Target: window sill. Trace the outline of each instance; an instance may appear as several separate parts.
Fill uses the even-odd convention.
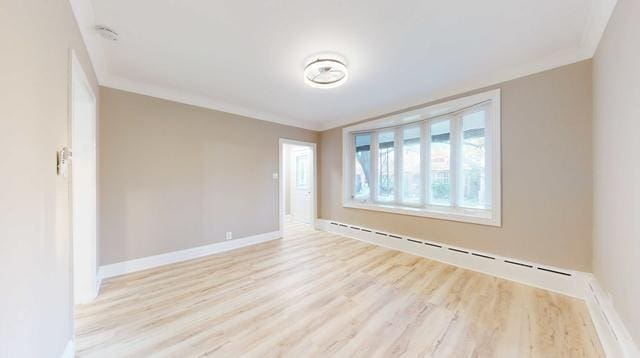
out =
[[[468,209],[433,206],[426,208],[414,208],[406,206],[400,206],[389,204],[374,204],[370,202],[361,202],[349,201],[343,203],[343,207],[385,212],[406,215],[438,219],[461,222],[490,226],[501,227],[500,217],[490,210]]]

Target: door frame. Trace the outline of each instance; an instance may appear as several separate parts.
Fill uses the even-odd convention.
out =
[[[74,304],[91,302],[96,298],[99,292],[100,282],[98,271],[98,173],[98,157],[97,146],[98,142],[97,109],[97,98],[85,72],[74,50],[70,49],[69,91],[69,109],[68,142],[72,152],[71,169],[69,172],[69,194],[71,253],[71,270],[72,296]],[[92,289],[80,289],[83,291],[77,292],[78,288],[74,285],[76,272],[75,261],[75,256],[81,253],[75,252],[76,237],[74,237],[74,222],[75,218],[74,197],[77,193],[74,193],[73,163],[74,137],[75,122],[74,103],[75,98],[74,93],[76,86],[83,86],[91,99],[91,112],[92,116],[88,119],[93,122],[94,131],[93,136],[93,140],[96,145],[95,156],[95,216],[95,230],[94,241],[91,246],[93,248],[92,252],[82,254],[94,255],[93,260],[94,266],[86,268],[90,274],[88,278],[91,281],[88,286]]]
[[[278,176],[279,216],[279,230],[282,235],[283,234],[285,213],[285,180],[291,180],[286,178],[285,168],[284,145],[286,144],[309,147],[312,153],[312,162],[311,167],[312,171],[311,180],[312,184],[310,189],[311,193],[311,225],[314,230],[316,228],[317,214],[317,194],[318,190],[317,155],[317,144],[312,142],[308,142],[284,138],[279,138],[279,172]]]

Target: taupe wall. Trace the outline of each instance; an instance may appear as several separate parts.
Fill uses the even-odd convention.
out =
[[[594,272],[599,281],[612,295],[616,309],[636,342],[640,344],[640,310],[638,306],[640,299],[640,148],[639,144],[640,128],[640,43],[637,38],[640,33],[640,3],[636,0],[619,0],[597,51],[594,61],[594,226]]]
[[[232,231],[235,239],[278,230],[278,182],[271,175],[278,172],[278,141],[280,137],[313,142],[317,142],[318,132],[286,126],[107,88],[101,88],[100,166],[101,172],[101,235],[100,260],[102,265],[224,241],[226,231]]]
[[[56,175],[55,152],[68,144],[68,122],[69,49],[75,50],[97,94],[98,90],[90,63],[68,1],[28,0],[3,0],[0,4],[0,140],[2,151],[0,158],[0,314],[0,357],[59,357],[72,336],[71,245],[69,231],[69,194],[67,181]]]
[[[591,148],[592,111],[591,90],[591,60],[578,63],[511,81],[474,92],[500,87],[502,91],[502,195],[503,227],[499,228],[441,220],[346,208],[341,206],[342,162],[341,127],[321,133],[320,166],[320,217],[413,236],[565,268],[590,271],[591,263],[592,171]]]

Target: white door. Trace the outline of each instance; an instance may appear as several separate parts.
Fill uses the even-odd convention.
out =
[[[73,267],[74,299],[75,303],[85,303],[94,299],[97,293],[96,281],[97,271],[97,235],[96,142],[96,103],[95,98],[77,59],[73,55],[71,97],[71,141],[72,151],[71,178],[73,254]]]
[[[298,222],[311,223],[312,207],[312,199],[311,195],[314,183],[312,181],[313,177],[312,172],[312,153],[310,148],[304,147],[297,147],[292,150],[291,163],[293,169],[291,178],[292,188],[291,208],[293,219]]]

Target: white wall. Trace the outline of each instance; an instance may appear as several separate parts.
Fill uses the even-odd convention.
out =
[[[640,0],[619,0],[598,49],[593,64],[594,126],[594,241],[593,269],[596,276],[605,289],[611,293],[615,307],[636,343],[640,340],[640,126]]]

